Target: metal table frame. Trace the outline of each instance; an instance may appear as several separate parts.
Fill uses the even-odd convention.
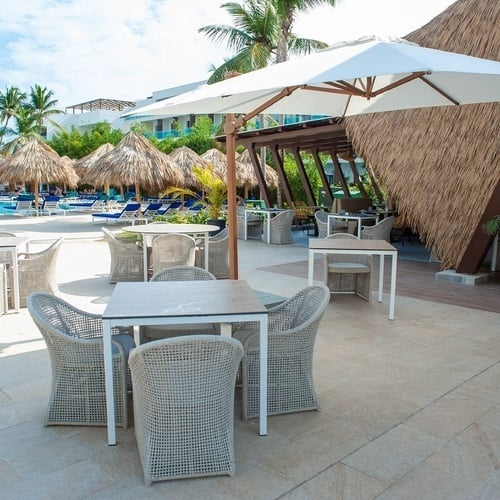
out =
[[[378,302],[382,302],[383,291],[384,265],[385,256],[391,256],[391,262],[390,296],[389,313],[389,320],[394,320],[396,280],[397,270],[397,249],[385,240],[364,240],[352,238],[353,239],[309,239],[308,279],[309,285],[313,285],[314,273],[314,262],[315,254],[319,254],[323,255],[328,254],[369,255],[376,255],[380,256],[379,275]]]
[[[260,335],[260,394],[259,435],[267,435],[267,374],[268,312],[246,281],[239,280],[207,280],[209,281],[159,282],[121,282],[117,284],[102,317],[103,321],[103,343],[106,390],[108,445],[116,445],[116,438],[112,362],[112,354],[111,331],[112,327],[124,326],[161,325],[170,324],[221,323],[221,335],[231,336],[231,323],[236,322],[253,321],[259,323]]]

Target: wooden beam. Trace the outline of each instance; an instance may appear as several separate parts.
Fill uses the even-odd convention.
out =
[[[325,173],[324,166],[322,163],[318,150],[312,150],[311,153],[315,162],[325,193],[328,202],[328,206],[331,207],[333,204],[333,196],[331,188]]]
[[[351,196],[345,177],[343,173],[335,151],[334,150],[330,150],[329,152],[335,169],[335,171],[339,179],[342,188],[346,197],[351,197]]]
[[[279,150],[277,145],[270,150],[274,159],[282,190],[288,203],[290,207],[293,206],[293,199],[289,182],[286,176],[283,163]]]
[[[316,206],[316,202],[314,194],[302,159],[299,148],[294,148],[292,152],[296,163],[300,178],[304,188],[310,206]]]
[[[483,261],[494,238],[487,234],[484,228],[485,223],[496,215],[500,215],[500,180],[499,180],[476,228],[456,269],[456,273],[473,274],[478,272]]]
[[[256,174],[261,194],[267,207],[270,207],[271,205],[270,197],[265,178],[261,165],[259,164],[259,160],[257,154],[255,150],[255,144],[254,142],[248,150],[249,154],[251,160]]]

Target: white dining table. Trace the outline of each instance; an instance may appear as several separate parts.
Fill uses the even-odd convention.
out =
[[[263,214],[265,217],[265,234],[266,236],[265,241],[269,244],[271,240],[271,218],[275,215],[279,213],[284,211],[285,209],[272,208],[262,209],[253,208],[251,209],[245,209],[244,216],[244,239],[247,240],[247,223],[249,214]]]
[[[357,237],[360,238],[361,236],[361,227],[363,221],[373,221],[376,223],[378,220],[378,216],[374,215],[358,214],[351,214],[346,213],[346,214],[328,214],[327,236],[330,235],[330,220],[333,219],[345,221],[352,220],[357,220]]]
[[[232,331],[231,323],[251,321],[259,323],[260,339],[260,357],[259,388],[260,394],[259,435],[267,435],[267,357],[268,335],[268,310],[245,280],[208,280],[207,281],[121,282],[117,283],[102,316],[103,324],[103,337],[107,415],[108,445],[116,445],[116,438],[112,362],[112,351],[111,332],[113,327],[176,324],[221,323],[221,335],[231,336]]]
[[[15,312],[19,312],[20,308],[19,274],[18,267],[18,259],[19,249],[24,246],[25,250],[29,252],[29,244],[30,240],[29,237],[23,236],[0,236],[0,251],[6,251],[10,253],[12,257],[11,262],[12,262],[13,276],[12,290],[13,294],[13,303]]]
[[[315,239],[311,238],[309,242],[308,275],[308,279],[309,285],[312,285],[314,280],[314,263],[315,255],[319,254],[323,255],[328,254],[365,255],[376,255],[380,256],[379,273],[378,302],[382,303],[383,293],[384,265],[385,256],[391,256],[390,294],[389,313],[389,320],[394,320],[396,282],[397,270],[397,248],[385,240],[367,240],[356,238],[341,239],[319,238]]]
[[[142,235],[143,243],[144,280],[148,281],[148,247],[151,243],[153,237],[166,234],[186,234],[195,237],[204,237],[205,241],[205,270],[208,271],[209,261],[209,246],[208,242],[210,233],[220,229],[218,226],[206,224],[186,224],[164,223],[152,223],[143,225],[124,227],[124,231],[136,233]]]

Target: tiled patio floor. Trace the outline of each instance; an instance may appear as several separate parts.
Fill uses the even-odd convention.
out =
[[[351,296],[336,297],[325,312],[316,341],[314,368],[315,379],[321,410],[268,418],[269,436],[257,436],[257,421],[241,422],[239,393],[235,411],[235,446],[237,469],[235,477],[217,477],[157,483],[144,487],[133,428],[117,430],[118,446],[107,447],[105,428],[41,426],[50,387],[50,365],[45,345],[26,311],[0,316],[0,498],[5,499],[162,498],[349,499],[500,499],[500,314],[398,295],[394,322],[387,319],[388,304],[370,303]],[[62,298],[90,311],[102,312],[113,287],[106,282],[109,260],[106,242],[100,239],[100,226],[92,226],[89,217],[53,217],[49,222],[7,221],[8,230],[24,230],[44,240],[62,234],[66,237],[58,261],[57,277]],[[307,260],[307,248],[295,245],[270,246],[257,241],[239,242],[240,278],[247,279],[254,288],[288,297],[307,284],[304,277],[272,271],[272,267]]]

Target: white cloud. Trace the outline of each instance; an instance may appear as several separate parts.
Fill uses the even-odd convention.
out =
[[[4,53],[0,55],[0,87],[15,85],[26,91],[36,83],[53,90],[61,108],[95,98],[144,99],[153,91],[208,78],[211,64],[220,65],[227,54],[224,46],[217,46],[196,31],[207,24],[231,24],[225,9],[219,9],[224,0],[67,0],[16,0],[3,5],[0,23],[0,41],[4,46]],[[331,43],[341,39],[358,37],[361,29],[361,34],[376,33],[376,28],[399,27],[397,34],[402,35],[426,22],[452,2],[444,0],[422,0],[418,2],[398,0],[341,0],[335,9],[320,9],[299,17],[294,30],[302,35],[319,39]]]

